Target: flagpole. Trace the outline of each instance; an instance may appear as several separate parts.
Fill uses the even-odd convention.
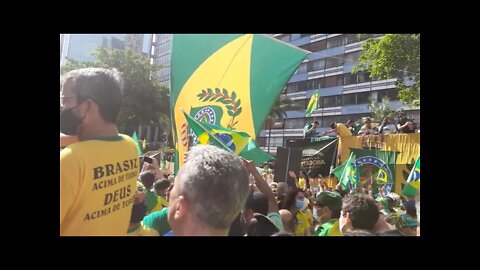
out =
[[[339,139],[337,139],[333,140],[333,141],[329,143],[325,146],[313,154],[312,156],[314,156],[325,149],[326,148],[337,141]]]
[[[189,118],[195,122],[212,138],[226,150],[230,152],[236,154],[222,142],[212,134],[198,121],[193,118],[184,111],[183,108],[180,108],[180,109],[184,114],[185,115]]]

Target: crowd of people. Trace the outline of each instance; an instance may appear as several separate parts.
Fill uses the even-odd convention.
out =
[[[327,130],[319,134],[316,130],[319,126],[319,122],[315,120],[311,123],[307,123],[304,128],[304,138],[311,138],[319,135],[322,136],[329,134],[334,134],[340,137],[363,135],[382,135],[406,133],[414,133],[419,132],[417,124],[410,118],[401,113],[396,126],[391,115],[386,116],[378,126],[378,123],[373,123],[370,117],[363,118],[363,125],[351,119],[345,124],[332,122],[330,125],[331,130]]]
[[[393,193],[373,192],[373,185],[345,190],[333,174],[325,178],[301,171],[298,176],[291,170],[289,174],[292,181],[275,182],[272,169],[259,170],[253,162],[211,145],[196,145],[188,151],[184,164],[174,177],[160,167],[157,159],[151,156],[147,163],[145,158],[139,158],[135,142],[128,136],[119,134],[115,123],[122,104],[122,80],[116,71],[97,68],[87,68],[72,71],[61,77],[61,127],[60,144],[63,149],[60,153],[60,235],[173,236],[402,236],[419,235],[419,198],[405,198]],[[344,124],[336,124],[331,127],[341,133],[350,132]],[[390,130],[392,125],[385,121],[380,130]],[[368,124],[363,131],[369,132]]]

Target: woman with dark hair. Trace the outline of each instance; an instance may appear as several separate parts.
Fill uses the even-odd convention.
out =
[[[296,188],[292,188],[287,191],[285,198],[283,202],[282,209],[285,209],[292,213],[294,220],[294,225],[295,229],[294,236],[310,236],[311,234],[308,218],[300,209],[302,209],[304,205],[304,201],[305,197],[302,191]]]

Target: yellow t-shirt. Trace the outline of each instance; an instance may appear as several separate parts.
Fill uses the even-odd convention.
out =
[[[137,228],[131,231],[128,231],[127,236],[159,236],[159,233],[154,229],[148,228],[143,225],[143,222],[141,222]]]
[[[303,211],[303,214],[306,216],[310,226],[312,226],[314,222],[314,218],[312,213],[310,209],[308,207],[307,209]]]
[[[335,189],[337,184],[338,184],[338,181],[336,177],[328,177],[325,182],[326,186],[330,188]]]
[[[305,236],[305,231],[310,229],[310,226],[307,215],[300,211],[297,211],[296,217],[297,219],[297,223],[295,229],[294,235],[297,236]]]
[[[352,135],[352,134],[348,128],[342,123],[337,123],[337,133],[339,137],[353,136]]]
[[[136,193],[136,183],[139,171],[139,161],[137,148],[133,139],[125,135],[121,135],[112,137],[93,139],[72,144],[60,152],[60,235],[77,235],[81,236],[96,235],[126,235],[129,225],[134,197]]]
[[[306,184],[306,180],[303,178],[299,178],[298,180],[298,184],[299,188],[304,189]]]
[[[155,206],[150,212],[151,213],[158,211],[161,211],[164,207],[168,207],[168,202],[163,198],[161,196],[157,196],[157,204]]]

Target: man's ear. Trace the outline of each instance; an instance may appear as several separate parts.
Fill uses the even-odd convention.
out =
[[[178,197],[178,201],[177,201],[175,209],[171,209],[176,212],[174,213],[175,218],[184,218],[187,214],[189,212],[190,206],[184,196],[182,196],[182,195]]]

